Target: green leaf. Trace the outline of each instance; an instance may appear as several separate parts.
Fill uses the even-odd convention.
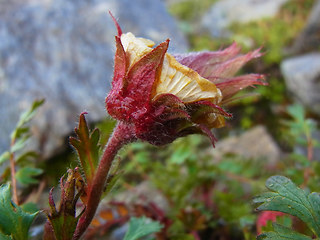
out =
[[[11,236],[10,236],[3,234],[0,232],[0,240],[13,240]]]
[[[288,108],[288,112],[292,117],[296,119],[300,122],[304,122],[305,114],[304,107],[303,109],[302,105],[296,104],[292,105],[291,104]]]
[[[16,172],[16,179],[22,184],[26,185],[30,184],[34,184],[38,183],[38,180],[33,177],[35,177],[43,173],[43,170],[38,168],[26,167],[24,167],[20,169]]]
[[[158,222],[152,220],[145,217],[139,218],[132,217],[130,220],[128,230],[124,238],[124,240],[135,240],[153,233],[159,232],[163,226]]]
[[[20,205],[23,210],[24,211],[30,213],[34,213],[38,211],[39,211],[39,209],[36,203],[32,202],[26,202],[28,203],[24,203],[23,205]]]
[[[25,147],[27,141],[29,137],[28,135],[26,136],[25,136],[21,138],[20,138],[11,146],[10,151],[12,153],[16,152],[20,150]]]
[[[81,213],[77,215],[77,203],[81,195],[84,191],[83,184],[76,192],[76,188],[78,177],[77,167],[75,170],[69,169],[67,179],[66,177],[65,181],[63,176],[60,180],[60,185],[61,191],[59,208],[57,209],[55,203],[53,199],[53,187],[49,194],[49,201],[50,211],[47,212],[47,216],[50,223],[45,229],[44,234],[44,239],[51,239],[52,233],[54,234],[56,240],[63,240],[72,239],[75,230],[79,219],[85,210],[83,209]]]
[[[266,185],[268,189],[272,191],[265,193],[260,196],[256,197],[254,200],[255,203],[263,203],[256,210],[263,210],[278,211],[293,215],[299,218],[308,225],[308,226],[319,238],[320,234],[320,197],[318,193],[314,193],[308,194],[298,187],[289,179],[285,177],[281,176],[273,176],[266,181]]]
[[[256,238],[259,240],[311,240],[312,238],[294,231],[290,228],[286,227],[276,223],[273,223],[273,225],[274,231],[261,234]]]
[[[24,112],[20,115],[20,118],[16,128],[12,133],[11,135],[11,139],[15,139],[18,138],[24,133],[28,132],[29,129],[27,127],[23,127],[23,125],[24,125],[30,121],[34,116],[36,112],[37,109],[44,103],[44,99],[40,100],[38,100],[34,101],[30,109]]]
[[[0,165],[2,165],[5,161],[9,160],[10,156],[10,153],[7,151],[5,152],[4,153],[0,155]]]
[[[5,235],[11,236],[14,240],[28,240],[28,232],[31,225],[38,212],[31,214],[24,212],[20,207],[15,205],[11,200],[11,189],[9,184],[5,184],[0,187],[0,231]]]
[[[76,138],[70,137],[70,142],[72,146],[76,149],[79,157],[82,168],[83,168],[88,185],[92,180],[94,176],[99,160],[99,156],[100,144],[99,146],[100,133],[98,129],[95,129],[90,133],[85,117],[84,112],[80,116],[79,124],[78,128],[74,128],[77,135],[78,139]]]
[[[26,152],[22,154],[16,159],[16,163],[20,165],[19,166],[27,165],[28,164],[33,160],[34,160],[39,157],[38,153],[37,153],[33,151],[29,151],[27,152]]]

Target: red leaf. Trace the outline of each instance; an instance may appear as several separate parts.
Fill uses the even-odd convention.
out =
[[[125,95],[133,98],[139,105],[139,102],[149,102],[150,100],[152,88],[155,81],[159,76],[161,72],[162,63],[169,44],[169,39],[159,45],[150,52],[148,53],[132,66],[127,75],[127,79],[128,83]]]

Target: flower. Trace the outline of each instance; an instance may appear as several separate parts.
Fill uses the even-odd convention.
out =
[[[131,32],[123,33],[119,25],[112,16],[118,30],[118,34],[115,38],[116,46],[114,73],[111,90],[106,99],[106,108],[109,114],[116,119],[132,126],[137,138],[147,141],[155,145],[161,145],[169,143],[180,137],[194,133],[203,133],[208,135],[214,144],[215,138],[210,129],[224,127],[226,117],[232,117],[220,106],[229,101],[240,89],[256,84],[261,85],[265,84],[262,74],[250,74],[237,77],[232,77],[245,63],[254,58],[261,56],[259,49],[244,55],[239,55],[240,49],[236,43],[222,51],[181,54],[172,55],[167,52],[169,39],[155,47],[153,41],[143,38],[137,38]]]

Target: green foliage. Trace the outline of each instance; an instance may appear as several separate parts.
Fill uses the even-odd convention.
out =
[[[254,201],[256,203],[263,203],[256,209],[259,210],[278,211],[292,215],[297,217],[307,224],[308,227],[312,230],[314,234],[318,237],[320,236],[320,197],[318,193],[307,193],[298,187],[289,179],[285,177],[281,176],[273,176],[267,180],[266,184],[267,188],[272,191],[263,194],[255,198]],[[297,234],[285,227],[282,227],[278,225],[275,225],[275,233],[267,233],[262,236],[268,239],[286,239],[284,238],[286,235],[287,239],[309,239],[306,237],[302,238],[301,234]],[[276,238],[276,236],[280,237],[282,238]]]
[[[70,137],[70,142],[77,151],[83,171],[84,171],[87,183],[90,184],[94,177],[99,160],[100,145],[99,144],[100,137],[100,133],[97,128],[90,132],[85,118],[85,112],[80,115],[79,125],[78,128],[74,128],[78,138]]]
[[[26,146],[26,144],[30,137],[30,128],[28,124],[32,119],[35,115],[38,109],[44,102],[44,100],[38,100],[33,103],[30,109],[22,113],[16,127],[11,134],[11,145],[9,150],[0,155],[0,165],[6,163],[11,157],[17,167],[20,167],[18,177],[16,175],[17,180],[23,184],[33,184],[39,182],[33,177],[35,177],[42,173],[42,170],[34,167],[33,160],[39,156],[33,151],[22,151]],[[26,166],[26,168],[22,167]]]
[[[284,170],[286,175],[299,184],[305,183],[310,189],[316,191],[320,187],[318,174],[311,174],[320,168],[320,163],[317,161],[313,161],[314,156],[314,150],[320,147],[319,142],[315,139],[313,137],[312,133],[317,131],[317,124],[313,119],[307,118],[306,113],[304,109],[301,105],[296,104],[294,105],[290,105],[287,109],[288,114],[290,118],[282,122],[285,127],[285,132],[286,140],[290,145],[294,147],[294,150],[284,161],[287,167]],[[295,149],[300,149],[299,151]]]
[[[60,181],[61,194],[59,208],[57,209],[53,199],[53,187],[51,190],[49,195],[49,199],[50,211],[47,215],[50,224],[47,223],[47,227],[45,230],[44,239],[52,239],[52,232],[56,240],[65,240],[72,239],[74,233],[78,222],[84,210],[77,216],[76,209],[76,205],[84,190],[83,180],[77,171],[77,169],[74,170],[70,169],[68,171],[68,175],[65,181],[63,176]],[[76,185],[78,190],[76,193]]]
[[[269,240],[309,240],[313,239],[305,235],[295,232],[293,232],[291,228],[288,228],[279,224],[273,223],[272,226],[273,224],[274,231],[261,234],[256,238],[259,240],[264,240],[262,239]]]
[[[0,213],[1,211],[0,220],[0,233],[1,231],[0,239],[28,240],[28,235],[29,229],[35,217],[37,216],[38,212],[33,213],[31,214],[26,212],[16,205],[11,201],[11,192],[9,184],[5,184],[0,187]]]
[[[296,104],[288,107],[288,112],[293,120],[284,122],[289,128],[290,134],[296,142],[297,143],[304,146],[307,146],[309,141],[312,141],[312,139],[311,133],[315,131],[317,126],[316,127],[316,122],[311,119],[306,119],[306,114],[304,108],[300,105]],[[317,143],[318,142],[314,141],[310,144],[316,145]]]
[[[43,170],[38,168],[26,167],[22,167],[24,168],[20,168],[16,173],[16,178],[21,184],[25,185],[34,184],[38,183],[38,180],[34,178],[43,173]]]
[[[231,26],[231,29],[234,34],[234,38],[237,42],[242,43],[246,50],[250,49],[254,46],[264,46],[268,53],[262,57],[266,64],[280,63],[284,56],[284,48],[290,45],[295,37],[298,35],[304,26],[308,13],[312,6],[313,0],[292,0],[283,6],[279,14],[274,18],[268,18],[243,24],[236,23]],[[247,42],[251,42],[248,47]]]
[[[26,125],[35,115],[37,110],[44,102],[44,100],[36,100],[38,101],[34,101],[30,109],[24,112],[20,115],[20,118],[17,125],[15,129],[12,133],[11,135],[11,139],[20,140],[17,142],[22,142],[24,138],[29,131],[29,129]],[[20,143],[16,145],[20,146],[22,144]],[[20,147],[15,147],[18,148]],[[15,151],[10,151],[13,152]]]
[[[129,225],[128,230],[124,238],[124,240],[137,240],[148,235],[159,232],[163,226],[158,222],[152,220],[145,217],[139,218],[132,217],[129,222]]]
[[[248,236],[253,236],[242,229],[249,229],[255,224],[255,216],[252,212],[252,208],[250,202],[252,194],[256,194],[262,190],[264,179],[256,179],[261,173],[262,167],[259,166],[264,162],[248,160],[235,156],[225,156],[222,161],[217,161],[210,156],[211,147],[206,137],[197,135],[192,135],[177,140],[171,144],[158,150],[152,146],[142,143],[130,144],[122,154],[122,158],[126,161],[123,166],[127,172],[121,181],[132,184],[136,181],[140,181],[145,178],[151,182],[166,198],[170,204],[170,208],[168,212],[168,216],[172,222],[168,230],[168,238],[173,239],[195,239],[190,235],[191,231],[200,231],[204,228],[210,228],[218,234],[224,231],[219,226],[219,222],[223,222],[238,230],[228,233],[233,236],[234,232],[241,233],[241,231]],[[198,224],[190,224],[190,222],[196,223]]]
[[[205,13],[211,5],[217,1],[218,0],[202,0],[198,1],[188,0],[184,0],[184,1],[172,4],[169,7],[169,12],[173,15],[181,20],[188,21],[193,21],[196,19],[201,17],[201,15]]]
[[[40,100],[34,102],[30,109],[22,113],[16,127],[11,134],[11,145],[9,151],[5,152],[1,155],[0,156],[0,164],[2,164],[10,158],[10,154],[12,154],[17,153],[17,152],[25,147],[26,143],[30,136],[30,130],[28,126],[27,125],[29,121],[33,118],[37,110],[44,102],[44,100]],[[30,156],[35,154],[32,152],[24,153],[25,154],[30,154]]]

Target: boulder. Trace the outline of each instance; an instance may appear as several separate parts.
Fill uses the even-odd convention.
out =
[[[83,110],[89,112],[88,119],[92,121],[100,121],[107,115],[104,106],[104,100],[110,88],[113,70],[114,38],[116,29],[108,13],[109,9],[118,20],[124,32],[130,31],[139,36],[149,38],[158,43],[172,37],[169,51],[186,51],[187,47],[186,39],[178,29],[174,19],[167,13],[164,3],[160,0],[93,0],[14,0],[0,2],[0,110],[1,114],[0,123],[0,153],[7,149],[9,144],[9,135],[15,126],[22,111],[30,107],[35,99],[46,98],[45,103],[32,123],[34,136],[32,144],[32,148],[40,150],[43,157],[48,157],[65,142],[65,136],[72,132],[79,115]]]
[[[257,20],[268,17],[272,17],[276,15],[280,8],[288,0],[240,0],[221,0],[212,5],[211,9],[204,15],[202,20],[202,24],[204,28],[208,29],[213,37],[226,37],[230,35],[228,28],[232,23],[246,23],[252,21]]]
[[[310,53],[303,55],[286,59],[281,64],[281,71],[284,77],[287,88],[290,92],[294,99],[298,101],[311,110],[320,116],[320,58],[320,53]]]
[[[288,53],[293,54],[302,53],[311,51],[318,50],[320,45],[320,0],[319,0],[315,2],[306,24],[304,28],[300,34],[295,41],[293,45],[289,50],[288,48]]]
[[[214,156],[217,161],[221,160],[225,154],[233,154],[249,159],[263,159],[267,161],[269,166],[275,166],[277,162],[281,157],[281,151],[279,147],[268,132],[264,126],[256,126],[238,136],[232,136],[225,139],[217,142],[215,149],[210,149],[210,153]]]

